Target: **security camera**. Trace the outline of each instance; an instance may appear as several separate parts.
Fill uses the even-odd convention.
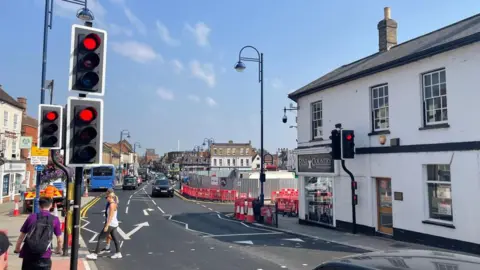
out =
[[[284,123],[287,123],[287,117],[285,114],[282,119],[283,124]]]

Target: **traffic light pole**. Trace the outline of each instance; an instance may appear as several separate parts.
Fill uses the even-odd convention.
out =
[[[352,234],[356,234],[357,229],[356,222],[356,206],[354,198],[355,192],[354,183],[355,181],[354,176],[351,171],[348,170],[345,164],[345,160],[341,160],[341,164],[344,171],[350,176],[351,182],[351,190],[352,218]]]
[[[83,178],[83,167],[75,167],[75,181],[73,213],[73,222],[72,241],[72,245],[70,261],[70,270],[77,270],[78,260],[79,243],[80,231],[80,216],[81,200],[82,190],[81,190]]]

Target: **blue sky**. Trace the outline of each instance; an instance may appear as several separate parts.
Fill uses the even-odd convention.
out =
[[[182,150],[189,150],[202,143],[204,138],[214,138],[216,142],[247,142],[251,140],[255,147],[259,147],[259,96],[258,70],[255,63],[248,63],[244,74],[233,70],[240,48],[251,44],[264,53],[265,83],[265,149],[273,151],[279,147],[295,148],[296,130],[288,127],[295,122],[295,113],[289,113],[289,124],[282,124],[283,108],[290,103],[287,94],[337,67],[376,52],[378,48],[377,24],[383,17],[383,8],[390,5],[393,17],[399,24],[398,41],[402,42],[473,15],[480,7],[479,0],[464,0],[460,6],[457,1],[405,0],[399,1],[371,0],[367,1],[273,0],[247,0],[241,1],[219,0],[183,0],[167,1],[145,0],[89,0],[89,7],[96,15],[95,27],[106,29],[109,33],[105,106],[105,141],[118,141],[120,130],[127,129],[131,131],[131,142],[140,142],[143,148],[154,148],[160,153],[176,149],[178,139]],[[28,114],[36,116],[39,99],[44,0],[2,0],[0,4],[1,11],[0,44],[0,83],[13,97],[24,96],[28,99]],[[55,79],[54,104],[66,104],[67,90],[71,23],[78,23],[74,13],[79,7],[59,0],[55,0],[53,28],[49,33],[47,79]],[[245,56],[254,56],[254,51],[245,51]]]

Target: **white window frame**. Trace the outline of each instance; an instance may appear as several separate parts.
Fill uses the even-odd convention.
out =
[[[14,114],[13,121],[13,127],[14,131],[16,131],[18,127],[18,120],[19,116],[18,114]]]
[[[17,155],[17,139],[12,139],[11,142],[11,155]]]
[[[244,160],[246,161],[246,166],[250,166],[249,163],[249,159]]]
[[[243,155],[244,153],[244,148],[240,148],[240,155]]]
[[[389,94],[388,84],[383,84],[381,85],[373,86],[370,91],[371,97],[371,103],[372,125],[372,131],[383,131],[389,129]],[[386,123],[385,127],[377,127],[376,122],[378,121],[380,126],[384,123]]]
[[[429,220],[437,222],[449,224],[453,224],[454,220],[453,211],[453,203],[454,199],[452,194],[450,194],[451,198],[451,213],[452,219],[451,221],[437,218],[433,217],[430,216],[430,202],[431,198],[429,197],[428,184],[437,184],[450,185],[450,190],[453,194],[452,190],[451,165],[447,164],[426,164],[428,165],[424,165],[425,185],[424,183],[425,192],[424,190],[425,198],[425,215],[427,220]],[[450,175],[450,181],[446,181],[427,179],[429,178],[428,173],[428,166],[440,166],[445,168],[447,169],[443,171],[448,171]]]
[[[216,166],[217,166],[217,159],[213,159],[213,165]]]
[[[219,167],[222,167],[223,165],[223,159],[219,159]]]
[[[320,101],[312,102],[311,105],[311,135],[313,140],[318,139],[322,139],[323,137],[323,107],[322,100],[318,100]]]
[[[231,149],[229,148],[227,148],[226,153],[228,155],[232,154],[231,153]]]
[[[422,86],[423,106],[424,124],[428,126],[429,125],[436,125],[441,124],[448,123],[448,106],[447,89],[446,68],[440,69],[428,72],[422,74]],[[441,120],[437,121],[435,119],[435,111],[440,111],[440,116]],[[433,120],[429,121],[429,112],[434,112]],[[435,83],[434,80],[435,77],[439,79]],[[442,83],[442,73],[444,81]]]
[[[231,166],[231,162],[229,158],[227,160],[227,166],[230,167]]]
[[[8,128],[9,113],[8,111],[4,111],[4,121],[3,126],[4,128]]]
[[[244,160],[242,159],[240,159],[240,164],[242,168],[244,165]]]

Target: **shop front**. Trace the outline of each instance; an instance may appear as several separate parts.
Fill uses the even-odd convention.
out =
[[[19,191],[21,186],[25,179],[26,165],[24,161],[16,160],[7,160],[4,165],[0,166],[0,173],[2,181],[0,183],[0,189],[2,193],[2,198],[1,203],[6,202],[14,200],[15,196],[19,195]]]
[[[297,169],[297,173],[300,179],[299,205],[299,218],[304,221],[333,227],[335,226],[334,209],[334,182],[336,169],[334,161],[329,153],[321,150],[314,153],[304,153],[298,152],[297,159],[298,163]]]

